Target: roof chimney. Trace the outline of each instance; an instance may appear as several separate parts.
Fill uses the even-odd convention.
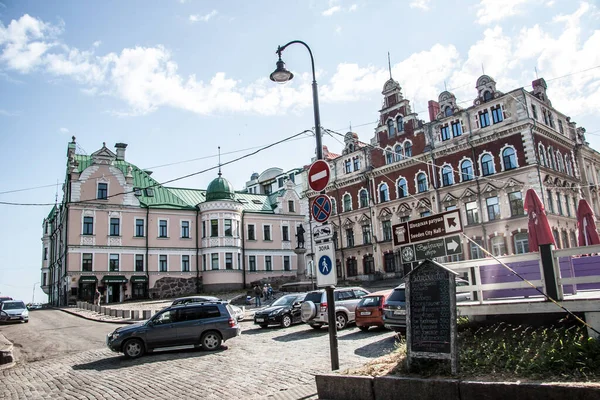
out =
[[[439,103],[433,100],[429,100],[431,101],[428,101],[428,106],[430,122],[434,121],[439,113],[440,111],[440,107]]]
[[[128,144],[122,143],[117,143],[115,144],[116,154],[116,160],[121,160],[121,161],[125,160],[125,153],[127,145]]]

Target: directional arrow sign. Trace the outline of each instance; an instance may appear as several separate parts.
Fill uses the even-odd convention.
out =
[[[462,232],[462,225],[460,215],[460,211],[456,210],[447,212],[436,214],[408,222],[408,229],[409,233],[408,238],[408,242],[413,243],[446,236],[451,233],[455,233]]]
[[[462,247],[459,235],[455,235],[444,238],[446,246],[446,255],[453,255],[462,254]]]

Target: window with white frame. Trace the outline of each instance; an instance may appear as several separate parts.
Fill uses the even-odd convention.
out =
[[[502,156],[504,168],[505,171],[513,169],[517,167],[516,154],[514,148],[510,147],[506,147],[502,152]]]
[[[207,269],[207,256],[208,255],[204,254],[202,256],[202,265],[203,271],[206,271]]]
[[[289,227],[286,225],[282,225],[282,241],[288,241],[290,240],[289,233]]]
[[[181,258],[181,271],[184,272],[189,272],[190,270],[190,256],[188,255],[182,255]]]
[[[383,241],[391,241],[392,239],[392,227],[391,220],[382,221]]]
[[[547,194],[548,204],[547,211],[551,213],[554,213],[553,198],[551,190],[547,190]]]
[[[370,244],[371,242],[371,232],[370,225],[364,225],[362,226],[363,244]]]
[[[482,249],[483,245],[483,241],[480,239],[474,239],[475,244],[474,242],[469,242],[470,252],[470,259],[479,259],[484,258],[484,254]]]
[[[386,164],[390,164],[394,162],[395,158],[393,151],[389,150],[387,150],[385,151],[386,159]]]
[[[110,254],[109,257],[109,271],[112,272],[118,272],[119,270],[119,254]]]
[[[93,254],[91,253],[83,253],[82,256],[82,269],[80,269],[84,272],[92,272],[93,270]]]
[[[293,213],[295,212],[295,204],[294,200],[288,200],[288,212]]]
[[[428,190],[428,186],[426,174],[422,172],[419,172],[417,176],[417,189],[418,193],[426,192]]]
[[[345,173],[351,173],[352,171],[352,164],[350,159],[346,159],[344,163],[345,167]]]
[[[462,126],[459,120],[451,123],[452,133],[453,137],[457,137],[462,135],[463,131],[462,130]]]
[[[263,225],[263,240],[266,241],[270,241],[272,240],[271,235],[271,226],[269,225]]]
[[[286,271],[290,271],[291,269],[291,267],[290,256],[284,256],[283,258],[283,262],[284,270]]]
[[[398,116],[396,119],[397,127],[398,132],[400,132],[404,131],[404,125],[403,118],[402,116]]]
[[[108,183],[104,183],[100,182],[97,185],[97,199],[104,200],[106,200],[108,197]]]
[[[142,254],[136,254],[135,257],[135,272],[144,272],[144,255]]]
[[[232,225],[232,220],[230,219],[224,219],[224,235],[229,237],[233,236]]]
[[[487,108],[486,110],[480,111],[478,116],[479,116],[480,127],[482,128],[486,127],[490,125],[489,114]]]
[[[517,216],[524,215],[524,210],[522,194],[520,191],[515,191],[517,192],[512,192],[508,194],[509,203],[511,212],[511,216]]]
[[[250,256],[249,257],[249,271],[256,271],[256,256],[252,255]]]
[[[407,182],[406,179],[402,178],[398,180],[397,188],[398,192],[398,198],[403,198],[407,196],[408,194],[407,186]]]
[[[337,213],[337,204],[335,199],[334,198],[330,198],[332,210],[331,213],[331,215],[336,215]]]
[[[386,183],[382,183],[379,187],[379,197],[380,203],[389,201],[389,191],[388,186]]]
[[[159,272],[168,272],[168,256],[166,255],[159,255]]]
[[[228,270],[232,270],[233,268],[233,254],[229,252],[225,253],[225,268]]]
[[[488,220],[491,221],[495,220],[500,218],[500,215],[499,200],[497,196],[492,197],[486,198],[486,203],[488,214]]]
[[[248,238],[246,239],[251,240],[256,240],[255,227],[255,225],[251,224],[250,224],[247,226]]]
[[[396,145],[394,149],[396,161],[398,161],[402,160],[403,156],[403,149],[401,145],[399,144],[397,145]]]
[[[485,176],[490,175],[495,173],[494,163],[492,155],[488,153],[485,153],[481,158],[481,165],[482,175]]]
[[[120,236],[120,218],[111,217],[110,220],[110,226],[109,235],[112,236]]]
[[[144,219],[136,219],[135,222],[135,236],[138,237],[144,237],[145,235],[145,223]]]
[[[160,221],[159,219],[159,233],[158,237],[163,238],[167,238],[168,236],[168,221],[166,220],[161,219]]]
[[[353,230],[352,228],[348,228],[347,230],[346,228],[347,247],[353,247],[354,245],[354,235]]]
[[[545,149],[542,144],[539,144],[538,147],[538,151],[539,161],[540,165],[545,166],[546,166],[546,162]]]
[[[395,135],[394,121],[390,119],[387,123],[388,131],[388,136],[391,137]]]
[[[347,193],[343,195],[343,210],[344,212],[351,211],[352,207],[351,206],[351,195]]]
[[[404,145],[404,158],[411,157],[412,157],[412,144],[410,141],[406,141]]]
[[[491,243],[492,253],[495,256],[501,256],[506,254],[506,249],[504,237],[500,236],[496,236],[491,239]]]
[[[271,271],[273,270],[272,261],[272,256],[265,256],[265,270],[267,271]]]
[[[564,172],[563,159],[561,154],[558,150],[556,153],[557,169],[560,172]]]
[[[548,151],[547,166],[553,169],[555,169],[555,167],[554,152],[552,146],[548,147]]]
[[[83,218],[83,222],[82,235],[93,235],[94,233],[93,224],[94,218],[90,216],[86,216]]]
[[[460,165],[461,171],[461,180],[462,182],[469,181],[474,178],[473,177],[473,168],[471,160],[463,160]]]
[[[494,125],[503,121],[503,114],[502,109],[500,105],[491,108],[492,114],[492,118]]]
[[[479,223],[479,219],[477,202],[475,201],[471,201],[473,202],[467,202],[465,205],[467,220],[467,224],[470,225]]]
[[[219,232],[218,219],[211,219],[210,221],[210,225],[211,229],[210,234],[211,237],[217,237],[219,236]]]
[[[181,238],[190,238],[190,221],[181,221]]]
[[[446,141],[450,139],[451,138],[450,133],[450,129],[448,125],[447,124],[441,127],[441,139],[442,141]]]
[[[360,207],[363,208],[368,207],[369,204],[368,193],[366,189],[361,189],[359,193],[359,199]]]
[[[442,169],[442,182],[443,186],[449,186],[453,184],[454,183],[453,172],[452,167],[449,165],[445,165]]]
[[[219,254],[217,253],[211,253],[211,269],[214,270],[219,270]]]

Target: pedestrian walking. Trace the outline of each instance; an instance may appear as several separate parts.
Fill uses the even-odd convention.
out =
[[[266,299],[268,299],[268,289],[267,284],[264,284],[263,291],[263,297]]]
[[[255,299],[255,305],[256,307],[260,307],[261,306],[261,302],[262,290],[259,285],[255,285],[254,289]]]
[[[94,296],[94,303],[96,306],[100,306],[101,296],[100,292],[99,292],[98,288],[96,288]]]
[[[274,298],[273,297],[273,290],[270,284],[268,284],[267,291],[269,300],[270,299]]]

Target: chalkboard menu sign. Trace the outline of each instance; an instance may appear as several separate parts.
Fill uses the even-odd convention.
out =
[[[453,359],[453,372],[456,358],[456,314],[455,279],[456,273],[431,260],[426,260],[406,276],[407,318],[407,351],[409,358],[409,365],[411,357]]]

